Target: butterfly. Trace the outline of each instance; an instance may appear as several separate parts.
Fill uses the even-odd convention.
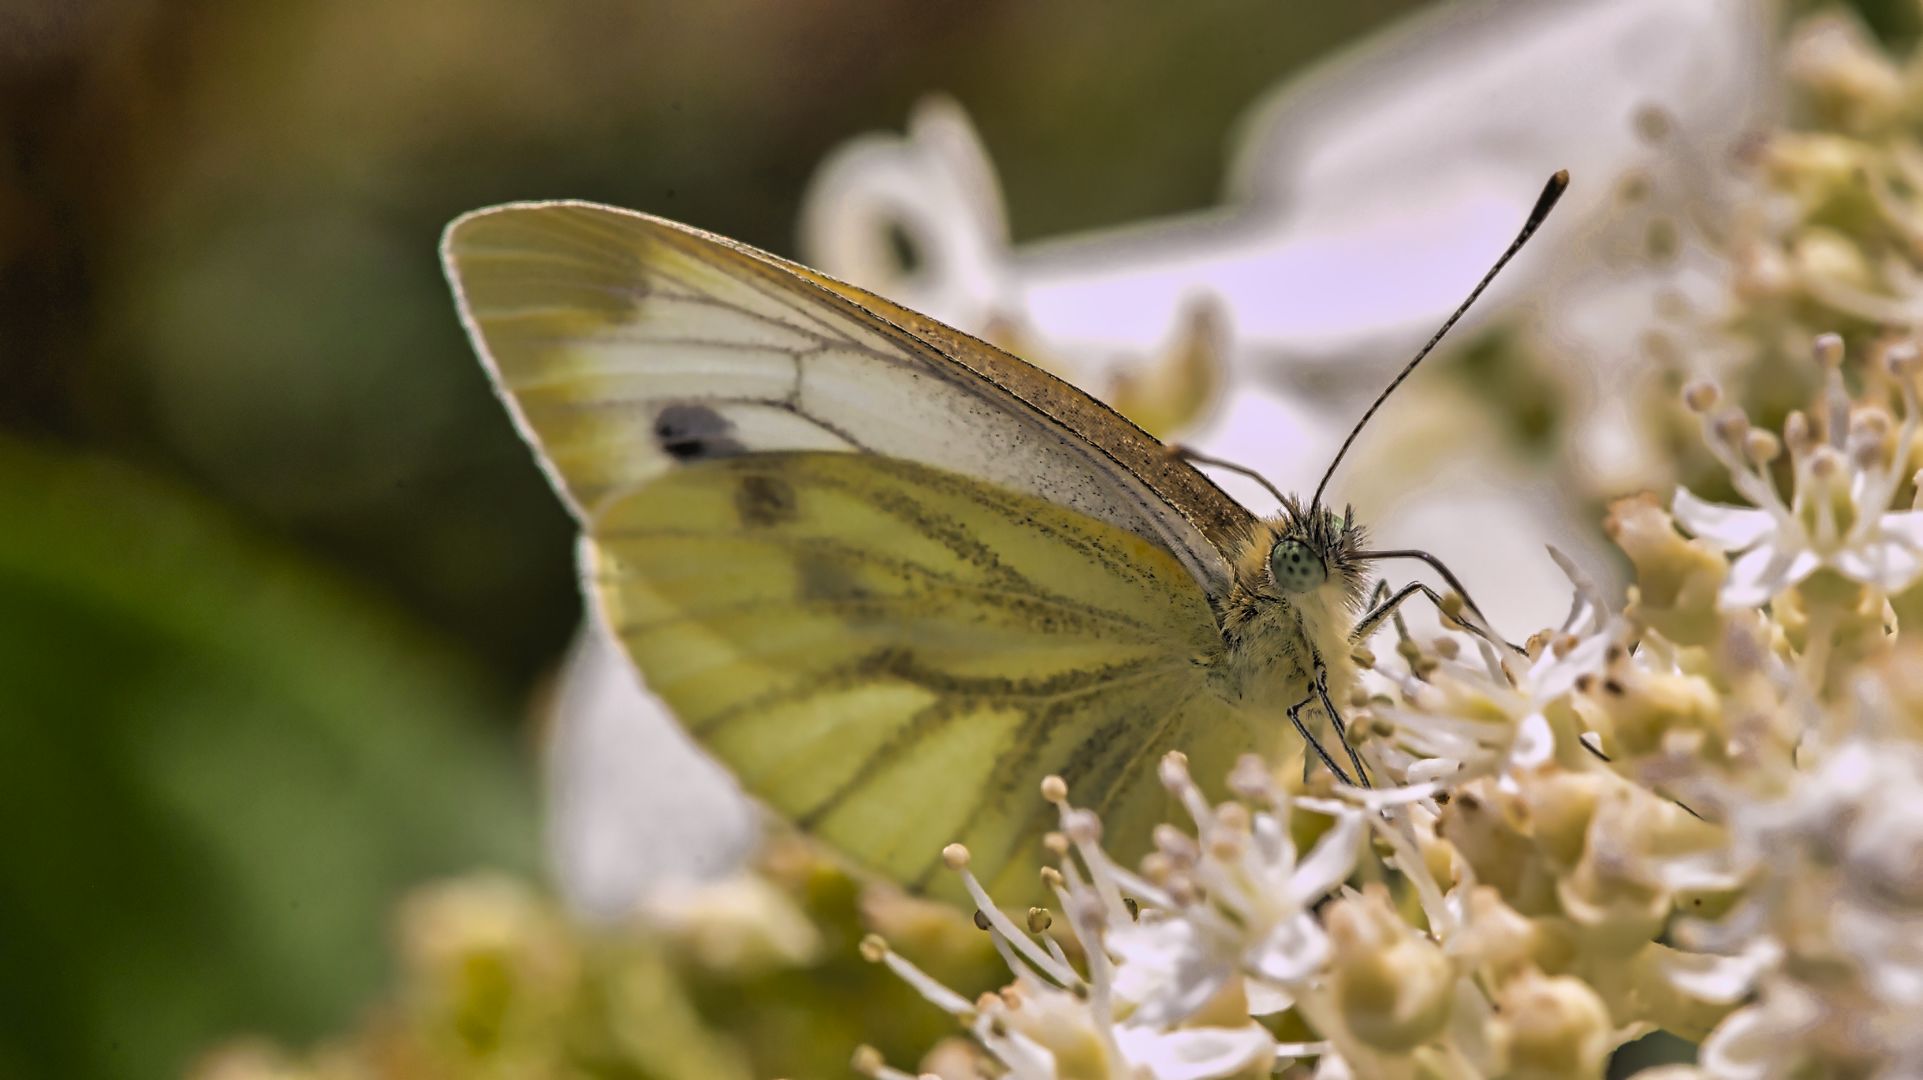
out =
[[[1371,551],[1353,514],[1322,506],[1330,469],[1309,501],[1284,496],[1279,514],[1258,517],[1220,490],[1192,462],[1082,391],[985,342],[816,271],[720,236],[645,214],[582,202],[533,202],[476,210],[447,227],[441,253],[462,320],[508,411],[580,528],[583,586],[599,619],[685,728],[762,802],[863,867],[911,888],[954,897],[961,889],[941,868],[944,845],[965,843],[976,875],[998,895],[1036,896],[1036,846],[1056,819],[1037,789],[1052,774],[1099,817],[1116,856],[1138,856],[1170,809],[1155,763],[1180,750],[1198,779],[1223,778],[1243,754],[1283,757],[1295,730],[1336,778],[1367,783],[1365,763],[1343,733],[1330,691],[1354,685],[1353,645],[1423,585],[1367,596],[1369,563],[1422,552]],[[1342,449],[1536,228],[1568,180],[1557,173],[1515,243],[1357,425]],[[1346,766],[1308,728],[1303,712],[1316,706],[1335,724]]]

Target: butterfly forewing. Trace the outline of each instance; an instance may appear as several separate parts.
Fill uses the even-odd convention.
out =
[[[969,843],[979,872],[1011,898],[1035,896],[1039,837],[1056,823],[1036,792],[1044,775],[1062,774],[1080,799],[1101,810],[1123,853],[1141,853],[1153,824],[1169,811],[1153,765],[1162,752],[1181,748],[1221,775],[1237,753],[1265,749],[1260,726],[1218,697],[1209,679],[1223,649],[1206,596],[1170,553],[1130,533],[1027,495],[898,459],[833,453],[765,453],[693,464],[607,501],[589,529],[590,582],[609,627],[687,727],[764,801],[874,870],[910,885],[954,893],[954,882],[933,875],[943,844]]]
[[[1213,594],[1226,587],[1233,541],[1247,534],[1249,515],[1191,468],[1167,457],[1155,440],[1076,389],[979,341],[830,279],[721,238],[640,214],[585,203],[511,205],[468,215],[449,227],[443,252],[470,330],[529,438],[542,450],[550,475],[579,514],[590,512],[598,501],[675,465],[751,451],[828,450],[867,452],[933,464],[1034,495],[1109,522],[1164,546]]]

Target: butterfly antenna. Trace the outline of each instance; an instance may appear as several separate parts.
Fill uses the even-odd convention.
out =
[[[1477,300],[1497,275],[1535,233],[1567,188],[1569,181],[1568,170],[1558,170],[1548,181],[1519,233],[1465,299],[1418,352],[1380,393],[1347,435],[1317,486],[1310,505],[1318,508],[1327,485],[1349,448],[1383,403],[1429,354]]]
[[[1251,479],[1266,489],[1276,500],[1278,504],[1287,503],[1287,497],[1275,484],[1253,468],[1223,459],[1203,454],[1182,444],[1172,444],[1167,448],[1170,454],[1182,461],[1219,468],[1239,474]]]

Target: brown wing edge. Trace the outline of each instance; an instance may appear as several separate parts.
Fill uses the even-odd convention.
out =
[[[700,234],[745,256],[767,262],[803,278],[838,299],[890,325],[1013,397],[1098,451],[1146,485],[1201,532],[1229,563],[1253,532],[1254,516],[1193,466],[1170,453],[1166,445],[1107,404],[1070,383],[986,341],[824,273],[724,237]]]

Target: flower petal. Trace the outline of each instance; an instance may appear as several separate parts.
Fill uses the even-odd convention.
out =
[[[1904,591],[1923,577],[1923,547],[1906,534],[1919,531],[1910,521],[1890,519],[1923,518],[1923,511],[1883,515],[1867,539],[1837,553],[1832,560],[1837,570],[1850,578],[1892,594]]]
[[[561,892],[575,911],[594,921],[628,919],[653,891],[676,882],[714,881],[729,876],[752,854],[761,832],[759,812],[724,769],[694,743],[663,703],[645,688],[615,641],[597,625],[585,626],[572,646],[548,720],[548,845]]]
[[[1276,926],[1246,954],[1245,960],[1248,970],[1260,978],[1286,986],[1299,983],[1322,968],[1329,956],[1330,948],[1326,937],[1312,916],[1303,913],[1284,920]]]
[[[1253,1023],[1237,1028],[1197,1028],[1163,1032],[1151,1028],[1126,1026],[1115,1031],[1117,1047],[1130,1064],[1157,1080],[1207,1080],[1240,1072],[1257,1065],[1265,1065],[1274,1058],[1275,1041],[1262,1026]]]
[[[1529,691],[1534,701],[1545,704],[1565,696],[1583,675],[1600,671],[1609,652],[1618,640],[1617,627],[1606,622],[1601,628],[1604,632],[1594,633],[1582,638],[1575,647],[1562,656],[1557,656],[1554,650],[1545,650],[1544,657],[1534,665],[1529,675]]]
[[[1110,931],[1105,942],[1116,960],[1113,990],[1119,1000],[1135,1004],[1129,1023],[1153,1026],[1168,1026],[1192,1014],[1210,999],[1233,972],[1234,953],[1217,951],[1191,920],[1177,917],[1119,925]]]
[[[1255,1017],[1271,1015],[1287,1010],[1295,1005],[1295,997],[1292,993],[1267,982],[1256,980],[1245,980],[1244,987],[1250,1015]]]
[[[1877,523],[1878,531],[1914,549],[1923,549],[1923,510],[1889,512],[1881,515]]]
[[[1794,990],[1780,986],[1761,1000],[1726,1017],[1701,1044],[1698,1060],[1705,1072],[1714,1077],[1744,1080],[1790,1075],[1797,1072],[1799,1044],[1816,1018],[1817,1005]]]
[[[1685,488],[1678,487],[1672,501],[1671,514],[1692,536],[1724,552],[1744,551],[1756,545],[1777,529],[1777,519],[1769,512],[1758,508],[1708,502],[1695,496]]]
[[[1361,816],[1353,812],[1338,814],[1334,826],[1318,840],[1307,856],[1298,865],[1291,877],[1296,902],[1306,904],[1320,897],[1347,880],[1355,866],[1358,844],[1363,828]]]
[[[804,201],[800,224],[801,244],[809,263],[919,311],[975,331],[993,317],[1007,314],[1015,286],[1005,213],[998,176],[966,113],[950,99],[934,96],[916,104],[905,137],[870,133],[841,146],[822,163]],[[905,234],[915,246],[915,267],[904,266],[891,239]]]
[[[1766,940],[1736,956],[1720,956],[1703,953],[1676,951],[1664,954],[1662,967],[1670,983],[1684,993],[1708,1002],[1721,1003],[1736,1002],[1753,989],[1759,976],[1778,959],[1781,950],[1769,947]]]
[[[1512,765],[1525,770],[1535,769],[1550,762],[1554,758],[1555,740],[1553,732],[1542,712],[1537,711],[1524,718],[1518,726],[1517,733],[1509,751]]]
[[[1821,563],[1820,558],[1806,548],[1785,548],[1770,541],[1742,555],[1732,566],[1719,598],[1722,607],[1727,610],[1759,607],[1810,575]]]

